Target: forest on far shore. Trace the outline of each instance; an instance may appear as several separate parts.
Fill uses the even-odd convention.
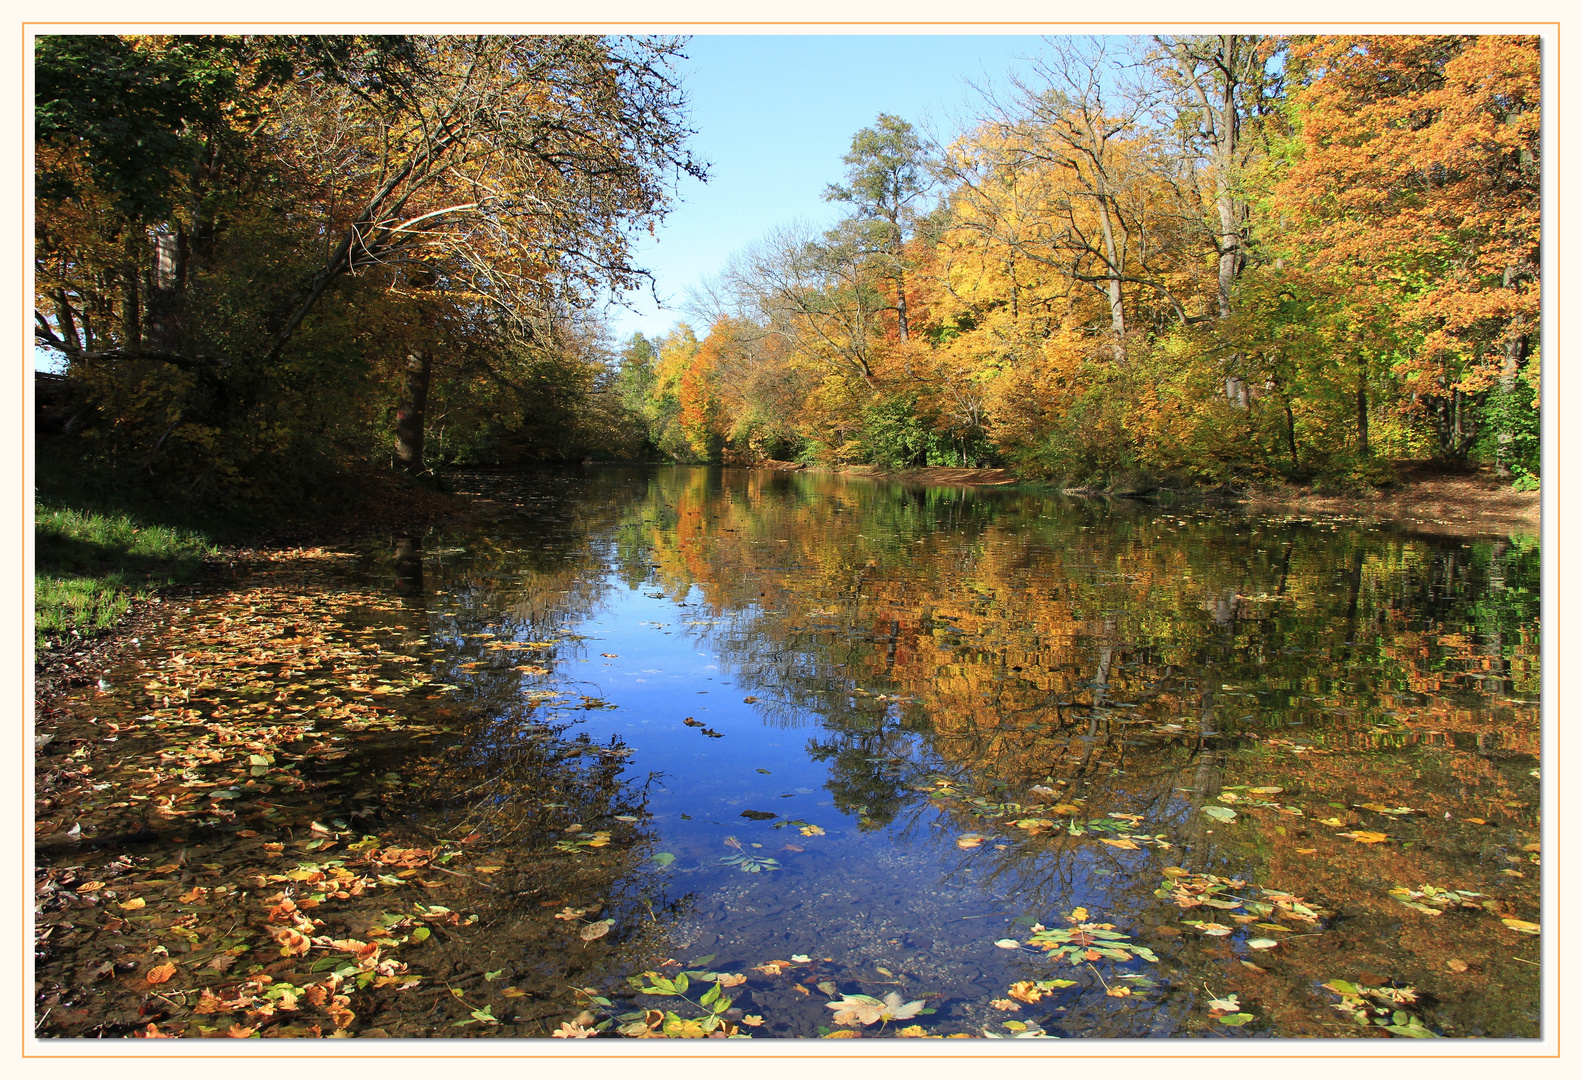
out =
[[[392,465],[425,479],[439,466],[597,459],[1012,467],[1020,476],[1080,484],[1385,483],[1398,459],[1491,464],[1520,488],[1538,485],[1540,53],[1537,37],[1444,35],[1048,39],[1032,74],[982,89],[969,129],[935,137],[888,113],[857,133],[825,196],[845,214],[829,229],[791,224],[746,246],[692,295],[693,324],[612,344],[602,314],[604,299],[649,283],[633,245],[708,168],[689,151],[681,39],[619,36],[39,36],[35,56],[35,340],[65,364],[41,398],[39,461],[148,498],[246,508],[302,501],[356,470]]]

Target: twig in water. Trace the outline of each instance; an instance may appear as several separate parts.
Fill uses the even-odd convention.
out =
[[[456,876],[472,882],[491,891],[500,892],[503,891],[478,879],[430,863],[428,868]]]

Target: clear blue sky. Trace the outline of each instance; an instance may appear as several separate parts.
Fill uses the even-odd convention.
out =
[[[687,290],[718,271],[732,252],[796,219],[832,223],[844,208],[822,201],[825,185],[842,180],[852,136],[885,111],[948,138],[976,111],[978,96],[967,84],[1003,83],[1009,70],[1027,70],[1023,59],[1042,51],[1040,37],[953,35],[891,36],[697,36],[690,41],[683,66],[695,154],[711,164],[708,184],[688,180],[679,188],[680,201],[652,240],[639,248],[639,262],[654,273],[664,308],[656,308],[648,294],[627,296],[635,312],[615,305],[607,312],[614,340],[621,344],[635,332],[661,334],[682,319]]]

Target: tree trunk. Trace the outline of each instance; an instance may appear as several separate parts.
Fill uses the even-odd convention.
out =
[[[1370,455],[1368,418],[1368,406],[1366,386],[1366,360],[1359,352],[1357,360],[1356,408],[1357,430],[1357,452],[1360,457],[1366,457]]]
[[[1283,396],[1284,414],[1285,412],[1287,442],[1293,470],[1299,469],[1299,463],[1293,413],[1289,394]]]
[[[1101,194],[1099,201],[1101,229],[1108,268],[1107,292],[1111,316],[1111,328],[1114,338],[1113,353],[1116,364],[1125,364],[1124,338],[1126,331],[1121,276],[1123,269],[1124,252],[1118,249],[1111,220],[1107,199]]]
[[[121,273],[122,299],[121,307],[122,335],[122,348],[137,349],[142,346],[140,299],[140,281],[145,250],[140,228],[128,224],[123,234],[123,264]]]
[[[429,387],[432,364],[432,351],[424,347],[409,354],[406,363],[406,383],[397,413],[395,439],[395,456],[401,467],[414,475],[427,471],[423,461],[424,441],[424,413]]]
[[[900,342],[906,342],[909,338],[908,311],[907,312],[905,270],[898,265],[896,275],[898,326],[898,334]]]
[[[149,348],[179,353],[182,349],[181,316],[186,280],[187,236],[179,230],[175,233],[160,233],[155,238],[153,273],[145,304],[146,314],[146,338]]]

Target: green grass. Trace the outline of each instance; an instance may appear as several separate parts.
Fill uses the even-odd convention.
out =
[[[129,512],[85,510],[58,505],[36,506],[35,605],[35,643],[40,648],[75,631],[85,635],[108,628],[124,615],[133,599],[148,595],[160,587],[189,579],[216,545],[200,532],[144,522]]]

